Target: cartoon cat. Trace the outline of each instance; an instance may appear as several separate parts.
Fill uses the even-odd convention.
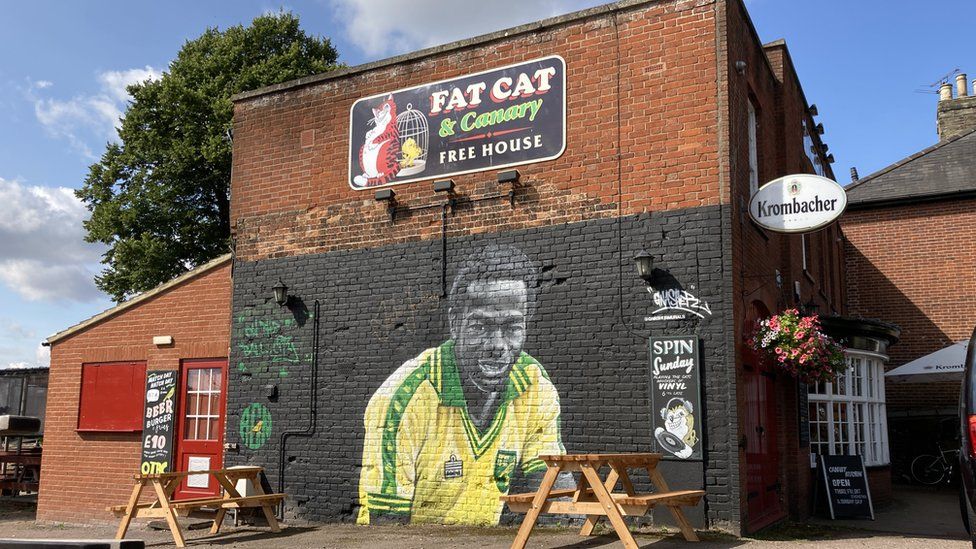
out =
[[[659,411],[666,427],[655,429],[655,436],[664,449],[682,459],[686,459],[692,455],[694,445],[699,441],[694,426],[694,408],[691,402],[681,398],[673,398]]]
[[[352,180],[357,187],[368,187],[386,184],[390,181],[399,173],[401,166],[399,160],[400,152],[399,135],[396,123],[396,105],[391,94],[379,107],[372,109],[374,127],[366,132],[365,141],[360,150],[359,159],[363,174],[355,176]]]

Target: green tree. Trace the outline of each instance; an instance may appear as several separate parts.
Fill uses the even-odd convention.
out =
[[[200,37],[186,42],[161,78],[128,86],[132,97],[119,130],[120,143],[109,143],[100,160],[91,166],[83,186],[75,192],[92,213],[85,225],[87,241],[109,245],[102,262],[105,266],[95,283],[117,302],[154,287],[230,250],[229,192],[231,165],[232,94],[336,69],[337,53],[328,39],[310,36],[300,29],[298,17],[289,13],[260,16],[247,27],[237,26],[221,31],[211,27]]]

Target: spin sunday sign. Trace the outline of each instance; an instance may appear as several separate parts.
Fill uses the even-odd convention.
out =
[[[350,110],[349,166],[349,184],[353,189],[362,190],[434,178],[508,167],[558,158],[565,149],[565,62],[560,56],[551,56],[461,77],[380,94],[357,100]]]

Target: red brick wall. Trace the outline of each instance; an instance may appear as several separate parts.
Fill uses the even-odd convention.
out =
[[[976,323],[976,277],[972,274],[976,260],[976,200],[968,199],[848,211],[844,217],[844,235],[846,239],[848,304],[852,314],[893,322],[902,328],[901,341],[890,348],[889,369],[969,337]],[[886,393],[889,412],[907,408],[919,410],[938,408],[954,408],[958,403],[958,383],[888,384]]]
[[[138,473],[140,454],[140,433],[76,433],[80,392],[82,363],[130,360],[145,360],[149,370],[179,369],[180,359],[228,357],[230,335],[231,267],[230,261],[135,305],[115,316],[56,342],[52,345],[40,492],[37,515],[38,520],[73,522],[107,522],[115,520],[105,509],[109,505],[125,504],[132,489],[132,475]],[[173,335],[174,345],[162,348],[152,345],[152,336]]]
[[[714,205],[719,202],[717,147],[715,5],[711,2],[660,2],[635,6],[615,14],[598,14],[540,30],[532,28],[470,47],[426,54],[300,88],[239,101],[235,106],[232,214],[239,258],[245,261],[429,239],[441,236],[436,211],[414,213],[391,224],[384,207],[373,200],[373,192],[351,190],[347,183],[349,109],[355,100],[366,96],[550,55],[561,55],[567,64],[567,151],[556,160],[519,167],[524,187],[513,210],[506,201],[484,202],[457,212],[451,219],[450,237],[566,223],[597,218],[655,210]],[[455,177],[459,194],[475,198],[500,192],[492,171]],[[428,182],[396,186],[397,199],[402,206],[428,205],[445,199],[435,196]],[[617,125],[617,36],[620,55],[620,169],[622,180],[618,202]]]
[[[807,268],[804,272],[801,236],[775,233],[761,228],[751,221],[748,211],[750,196],[748,134],[748,102],[752,100],[757,112],[757,138],[759,185],[788,174],[814,172],[804,152],[802,121],[814,125],[806,113],[807,104],[785,44],[779,43],[758,48],[755,32],[741,3],[729,2],[725,33],[728,48],[727,71],[728,103],[728,172],[730,193],[733,275],[733,305],[735,309],[734,340],[737,350],[738,399],[740,411],[756,404],[747,401],[743,368],[744,343],[751,328],[753,303],[757,302],[773,313],[813,300],[821,313],[841,312],[843,291],[841,285],[842,248],[837,241],[839,230],[836,224],[807,236]],[[802,518],[809,514],[810,490],[809,446],[798,445],[801,413],[797,382],[788,375],[776,375],[775,402],[782,507],[793,517]],[[740,491],[746,493],[748,462],[740,449]],[[747,530],[750,519],[747,498],[742,498],[743,530]],[[745,427],[745,414],[739,413],[739,431],[746,436],[755,436]],[[794,280],[800,283],[800,300],[794,298]],[[735,66],[738,61],[745,61],[745,71],[740,73]],[[776,270],[781,274],[781,286],[776,283]]]

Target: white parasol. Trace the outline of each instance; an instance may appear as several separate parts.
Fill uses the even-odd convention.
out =
[[[945,381],[961,381],[965,368],[964,364],[969,341],[964,340],[909,362],[890,371],[885,374],[886,379],[895,382],[908,382],[919,383]]]

